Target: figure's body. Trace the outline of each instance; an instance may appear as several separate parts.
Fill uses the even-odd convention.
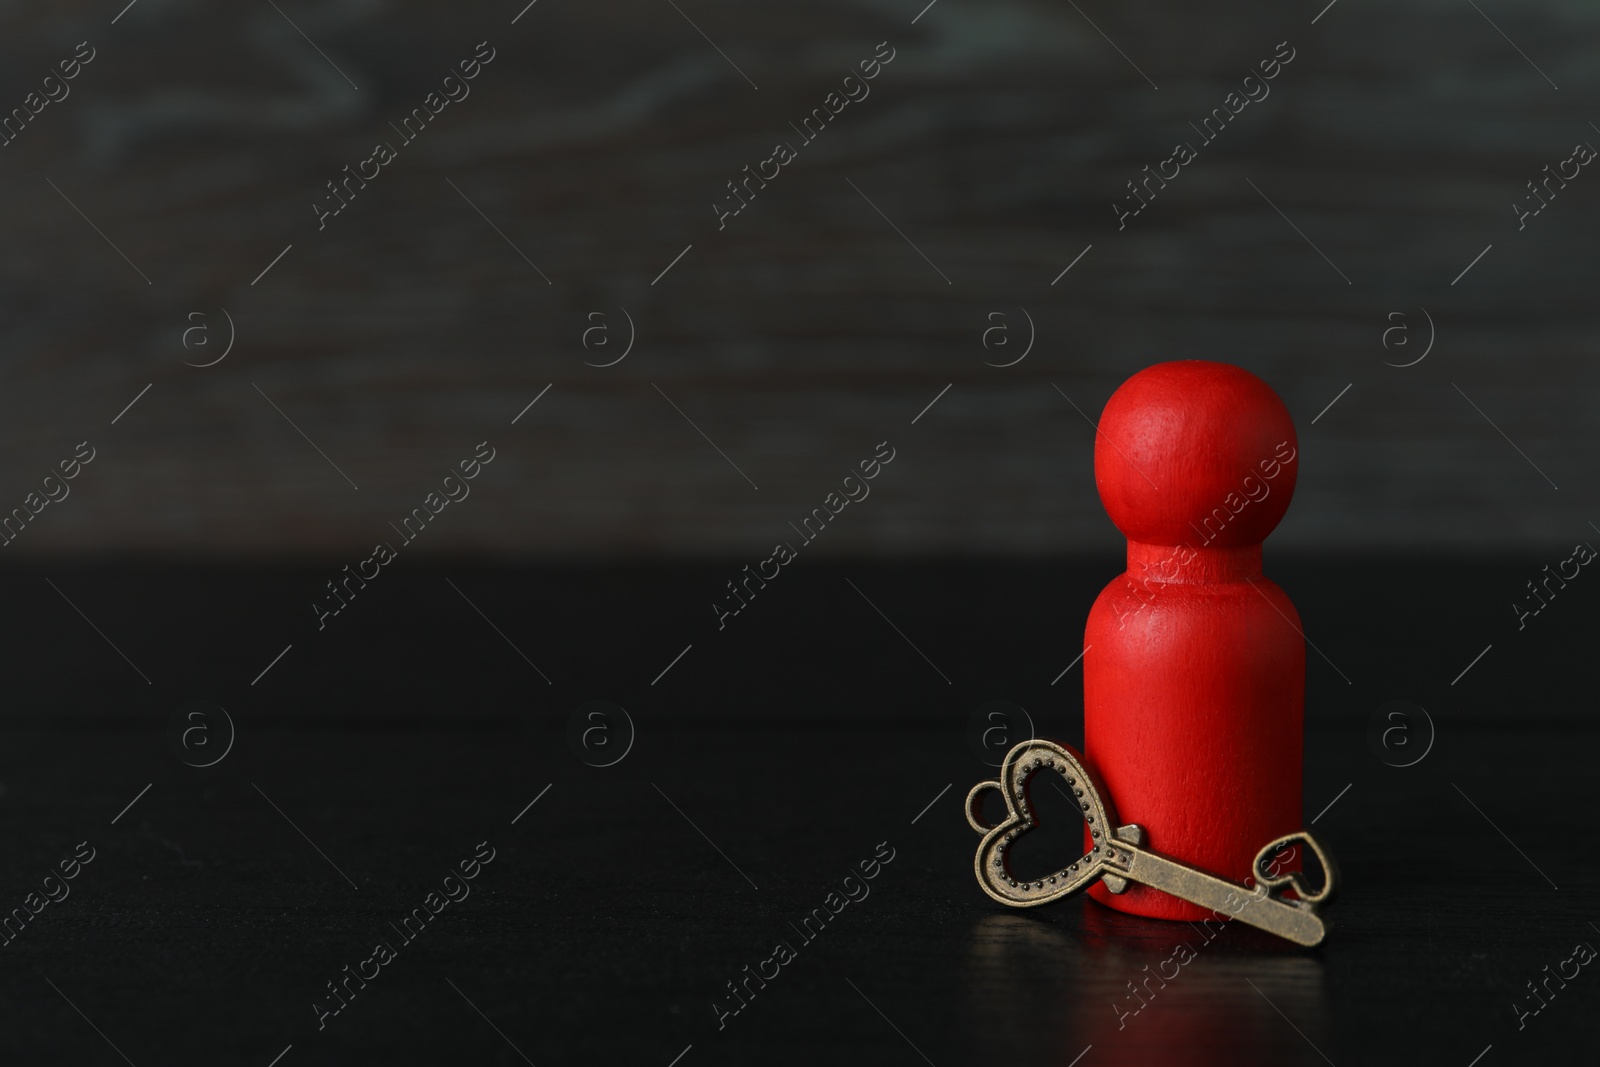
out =
[[[1154,365],[1129,380],[1110,399],[1100,422],[1095,455],[1097,485],[1109,515],[1128,538],[1127,570],[1099,594],[1085,631],[1085,754],[1115,801],[1121,822],[1141,824],[1153,849],[1208,871],[1243,883],[1262,844],[1301,828],[1305,644],[1298,616],[1286,593],[1261,576],[1261,542],[1283,516],[1294,488],[1299,446],[1287,411],[1268,385],[1246,371],[1221,363],[1186,361]],[[1119,910],[1152,917],[1193,920],[1208,915],[1202,908],[1136,884],[1119,896],[1096,884],[1090,895]]]

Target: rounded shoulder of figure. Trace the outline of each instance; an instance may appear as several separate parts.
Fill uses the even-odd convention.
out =
[[[1136,578],[1123,572],[1104,587],[1090,608],[1085,631],[1085,644],[1093,644],[1096,636],[1143,634],[1155,638],[1189,634],[1201,640],[1233,638],[1270,640],[1276,629],[1294,641],[1303,643],[1301,619],[1290,596],[1276,583],[1259,575],[1246,579],[1218,582],[1164,581]]]

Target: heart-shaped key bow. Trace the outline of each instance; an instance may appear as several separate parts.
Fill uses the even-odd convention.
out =
[[[1317,907],[1332,900],[1337,888],[1337,868],[1331,856],[1308,830],[1284,836],[1264,845],[1251,865],[1256,887],[1250,888],[1187,866],[1144,848],[1144,828],[1134,824],[1118,826],[1110,799],[1073,749],[1045,740],[1032,740],[1016,745],[1005,758],[998,779],[979,782],[967,795],[967,819],[974,830],[984,835],[975,856],[974,870],[981,888],[996,901],[1016,908],[1042,905],[1080,891],[1099,878],[1113,894],[1123,892],[1129,881],[1139,882],[1309,947],[1320,943],[1327,931]],[[1089,852],[1070,865],[1038,880],[1020,881],[1010,873],[1006,852],[1013,841],[1036,825],[1027,790],[1040,771],[1058,772],[1081,810],[1093,842]],[[1282,872],[1279,857],[1296,846],[1312,851],[1324,871],[1323,885],[1313,889],[1299,871]],[[1007,816],[992,827],[982,822],[982,805],[988,790],[999,790],[1006,804]],[[1278,895],[1292,888],[1293,899]]]

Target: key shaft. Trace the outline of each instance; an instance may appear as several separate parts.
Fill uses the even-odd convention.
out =
[[[1253,890],[1232,881],[1215,876],[1139,847],[1117,842],[1114,849],[1127,856],[1105,864],[1106,873],[1118,875],[1244,922],[1307,947],[1321,943],[1326,933],[1325,923],[1311,906],[1278,899],[1261,886]]]

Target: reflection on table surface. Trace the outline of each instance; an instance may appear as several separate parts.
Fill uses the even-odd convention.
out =
[[[1237,923],[1170,923],[1125,916],[1086,900],[1066,911],[989,914],[972,924],[965,997],[972,1030],[985,1034],[993,1053],[990,1061],[1043,1062],[1067,1067],[1091,1044],[1100,1063],[1157,1063],[1198,1067],[1238,1063],[1242,1046],[1252,1048],[1253,1062],[1322,1063],[1332,1047],[1324,989],[1323,963],[1315,953],[1296,948]]]

